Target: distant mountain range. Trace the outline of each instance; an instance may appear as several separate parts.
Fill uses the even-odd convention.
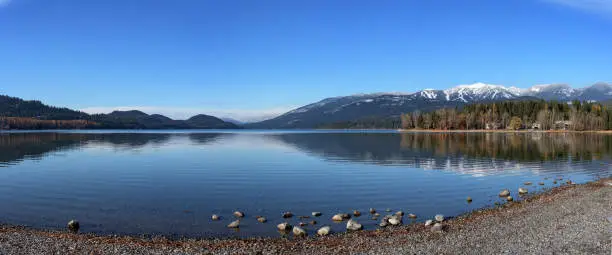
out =
[[[401,114],[417,110],[426,111],[449,107],[460,107],[466,104],[472,103],[511,100],[553,100],[568,101],[572,100],[591,101],[603,101],[612,99],[612,84],[604,83],[598,83],[585,88],[576,89],[564,84],[537,85],[527,89],[480,83],[469,85],[463,85],[444,90],[427,89],[413,93],[385,93],[361,94],[349,96],[328,98],[293,110],[275,118],[256,123],[246,124],[247,128],[314,128],[330,123],[371,118],[396,118]]]
[[[0,117],[11,117],[32,118],[38,120],[86,120],[96,123],[88,128],[113,129],[231,129],[240,128],[238,125],[224,121],[216,117],[202,114],[194,116],[186,120],[174,120],[165,116],[157,114],[150,115],[140,111],[135,110],[129,111],[115,111],[108,114],[90,114],[65,108],[60,108],[46,105],[39,101],[27,100],[23,100],[19,98],[0,95]],[[12,129],[20,129],[18,124],[13,124]]]

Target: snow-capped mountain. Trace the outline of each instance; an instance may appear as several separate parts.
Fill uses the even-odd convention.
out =
[[[453,107],[471,103],[508,100],[533,99],[558,100],[562,101],[577,100],[593,100],[598,101],[612,99],[612,84],[604,83],[598,83],[592,86],[580,89],[575,89],[563,84],[537,85],[527,89],[480,83],[468,85],[461,85],[444,90],[427,89],[413,93],[384,93],[362,94],[340,97],[329,98],[293,110],[273,119],[251,124],[249,126],[255,128],[312,128],[329,123],[362,119],[372,117],[377,118],[396,117],[403,113],[419,110],[426,111],[447,107]]]

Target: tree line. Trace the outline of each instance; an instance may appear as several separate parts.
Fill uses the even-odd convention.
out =
[[[540,129],[544,130],[563,129],[580,131],[589,130],[612,130],[612,109],[599,103],[575,101],[569,103],[556,101],[534,100],[530,101],[505,101],[501,102],[469,104],[460,109],[456,108],[452,109],[446,108],[428,112],[417,111],[401,115],[401,129],[428,129],[451,130],[496,129]]]

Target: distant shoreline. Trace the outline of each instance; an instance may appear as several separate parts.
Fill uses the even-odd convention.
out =
[[[494,208],[481,209],[444,221],[444,233],[435,233],[421,223],[353,233],[339,233],[326,237],[311,237],[304,239],[269,238],[223,239],[190,239],[172,240],[161,237],[103,236],[92,234],[71,234],[66,231],[52,230],[43,230],[0,224],[0,253],[17,254],[62,253],[69,251],[76,253],[131,254],[253,254],[258,253],[325,254],[348,254],[361,253],[366,254],[445,253],[467,252],[489,254],[496,254],[510,251],[517,254],[529,253],[527,249],[533,249],[543,253],[568,253],[564,240],[573,240],[572,250],[576,253],[589,253],[603,254],[610,249],[609,235],[606,229],[612,222],[606,222],[607,212],[610,208],[612,187],[612,179],[608,177],[593,182],[577,185],[563,185],[517,202],[510,202]],[[571,238],[586,233],[589,238]],[[557,240],[543,243],[539,240],[543,238]],[[546,218],[551,224],[540,222]],[[524,238],[528,236],[538,238]]]

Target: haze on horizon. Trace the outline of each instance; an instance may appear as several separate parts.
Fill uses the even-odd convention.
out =
[[[427,88],[440,89],[479,82],[524,88],[539,84],[566,83],[576,88],[612,80],[612,32],[612,0],[533,0],[499,1],[477,0],[467,2],[446,0],[422,1],[289,1],[275,0],[257,1],[172,1],[70,0],[56,1],[34,0],[0,0],[0,94],[40,100],[51,105],[64,106],[89,112],[135,109],[181,119],[201,113],[247,121],[255,121],[281,114],[291,109],[329,97],[376,92],[413,92]]]

